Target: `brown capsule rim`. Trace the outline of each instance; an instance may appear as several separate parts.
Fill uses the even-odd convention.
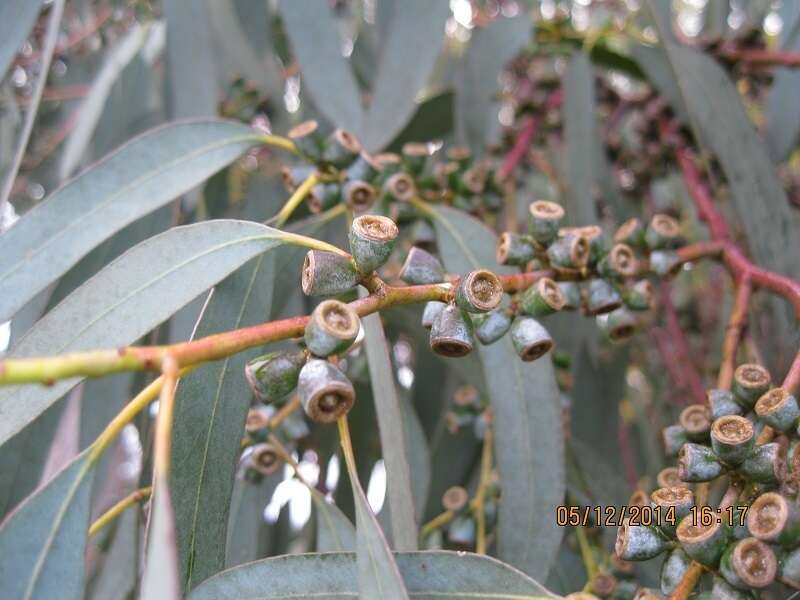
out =
[[[631,247],[623,243],[617,243],[612,248],[609,254],[609,259],[612,266],[617,272],[626,277],[634,276],[637,272],[637,261],[634,253]]]
[[[307,412],[313,421],[321,423],[331,423],[335,421],[343,415],[348,413],[353,406],[355,397],[353,387],[344,382],[336,381],[331,381],[313,393],[308,402]],[[322,402],[325,397],[333,394],[337,400],[335,407],[329,408],[323,407]]]
[[[527,346],[523,350],[520,356],[524,362],[532,362],[544,356],[553,346],[553,341],[548,339],[541,340]]]
[[[638,218],[634,217],[629,219],[619,226],[612,239],[616,242],[624,242],[628,240],[635,230],[641,228],[641,222]]]
[[[405,155],[417,157],[430,155],[429,147],[427,143],[423,142],[406,142],[402,147],[402,154]]]
[[[583,235],[576,235],[571,239],[569,251],[573,264],[581,268],[587,264],[589,256],[589,238]]]
[[[345,149],[354,154],[360,153],[361,149],[361,144],[354,134],[348,130],[341,128],[337,128],[333,134],[334,139]]]
[[[651,500],[656,504],[660,506],[679,506],[694,502],[694,496],[691,490],[684,486],[672,486],[668,487],[662,487],[655,490],[651,493]]]
[[[466,505],[470,495],[464,487],[456,485],[457,486],[452,486],[445,491],[442,497],[442,506],[447,510],[454,512],[458,512]]]
[[[253,446],[250,462],[253,468],[264,475],[268,475],[274,473],[279,467],[282,462],[280,456],[272,445],[268,443],[262,443]],[[266,461],[262,460],[266,457],[270,457],[270,460]]]
[[[635,489],[632,493],[629,498],[628,503],[629,506],[635,506],[642,507],[649,506],[650,502],[649,501],[648,495],[645,491],[640,489]]]
[[[393,164],[398,164],[401,162],[401,158],[398,154],[389,152],[383,152],[375,155],[371,157],[373,164],[378,165],[381,169],[388,165]]]
[[[758,416],[763,417],[777,411],[787,403],[791,395],[785,388],[775,388],[768,391],[759,398],[755,405],[755,411]]]
[[[346,196],[345,200],[347,205],[352,209],[356,211],[360,211],[368,209],[375,202],[376,193],[373,186],[363,181],[354,181],[348,183],[346,187]]]
[[[395,222],[387,217],[378,215],[362,215],[355,218],[352,224],[354,231],[360,236],[369,240],[379,242],[387,242],[395,240],[399,234],[399,230]]]
[[[750,587],[757,588],[766,587],[774,581],[777,570],[777,559],[772,549],[760,540],[750,537],[742,540],[737,543],[731,555],[732,565],[739,578]]]
[[[761,365],[754,363],[746,363],[738,366],[734,372],[734,378],[738,385],[746,389],[756,389],[765,385],[769,385],[771,381],[771,377],[768,371]]]
[[[778,537],[789,518],[789,510],[788,501],[782,496],[775,492],[768,492],[758,497],[751,505],[747,513],[746,522],[748,529],[753,536],[764,541],[771,541]]]
[[[553,279],[546,277],[542,277],[536,281],[535,285],[538,293],[548,306],[555,311],[559,311],[563,309],[567,301],[566,296],[558,285]]]
[[[338,339],[347,340],[355,338],[360,330],[360,320],[354,309],[347,304],[334,299],[329,299],[320,303],[313,312],[312,316],[315,320],[318,326],[326,333]]]
[[[447,149],[446,154],[447,158],[454,161],[458,161],[470,158],[472,154],[471,150],[467,146],[461,145],[455,145],[457,146],[452,146]]]
[[[463,287],[471,303],[477,308],[484,311],[488,311],[492,310],[498,306],[502,300],[504,291],[501,283],[498,277],[491,271],[480,269],[467,274],[464,281]]]
[[[391,190],[394,196],[400,201],[409,201],[415,194],[415,189],[414,180],[407,173],[399,172],[390,176],[386,183],[387,187]]]
[[[702,543],[713,537],[722,526],[722,522],[714,521],[708,526],[695,523],[695,519],[690,515],[681,520],[676,530],[676,535],[679,541],[683,544],[695,544]]]
[[[287,137],[292,140],[301,138],[314,133],[318,128],[318,122],[315,120],[307,120],[296,125],[290,129],[287,134]]]
[[[660,213],[653,216],[650,224],[653,230],[662,236],[667,237],[676,237],[680,232],[680,226],[677,220],[666,214]]]
[[[544,220],[557,221],[563,218],[565,214],[564,208],[560,204],[545,200],[538,200],[533,202],[529,206],[529,212],[533,217]]]
[[[741,444],[750,440],[754,435],[754,431],[753,424],[746,418],[736,415],[726,415],[715,420],[712,425],[711,433],[715,440],[723,443],[732,444]]]
[[[293,193],[296,189],[296,185],[292,177],[291,173],[291,169],[287,166],[281,166],[280,171],[281,179],[285,189],[289,193]]]
[[[503,265],[507,263],[514,237],[510,232],[503,232],[500,237],[496,249],[496,263]]]
[[[269,424],[270,418],[265,412],[265,411],[258,408],[250,408],[246,416],[245,427],[246,432],[251,433],[266,428]],[[246,376],[250,377],[249,372]]]
[[[438,337],[430,342],[431,349],[436,353],[442,356],[456,358],[466,356],[473,350],[473,345],[459,338],[451,336],[436,336]]]
[[[679,419],[679,424],[688,432],[694,434],[698,434],[709,430],[711,426],[710,410],[707,406],[700,404],[693,404],[683,409],[680,414]]]
[[[687,487],[687,484],[680,479],[679,474],[679,469],[673,466],[669,466],[661,470],[657,475],[657,484],[661,487]]]
[[[301,286],[303,291],[306,295],[310,295],[313,290],[313,284],[315,276],[316,266],[315,250],[309,250],[306,254],[301,271]]]

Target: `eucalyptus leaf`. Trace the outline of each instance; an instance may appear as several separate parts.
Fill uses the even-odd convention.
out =
[[[328,502],[318,490],[310,488],[311,499],[316,510],[317,522],[317,552],[351,552],[356,550],[356,534],[354,526],[335,504]]]
[[[374,599],[380,596],[360,596],[356,584],[356,559],[353,553],[327,553],[285,556],[262,560],[226,571],[206,581],[189,595],[189,600],[221,600],[225,599],[248,600],[285,600],[302,597],[329,600],[360,597]],[[418,600],[433,600],[437,598],[468,598],[476,600],[532,600],[555,597],[540,584],[515,569],[490,557],[460,552],[428,551],[395,554],[396,559],[411,598]]]
[[[278,471],[258,481],[251,481],[238,476],[234,484],[230,502],[226,541],[225,568],[229,568],[267,556],[268,537],[267,532],[269,528],[264,519],[264,511],[278,485],[283,479],[283,473]]]
[[[3,79],[11,63],[33,27],[42,5],[42,0],[5,0],[0,6],[0,79]]]
[[[800,95],[800,70],[787,68],[778,68],[773,71],[774,79],[767,96],[765,109],[766,125],[765,135],[767,147],[773,161],[780,162],[786,160],[797,145],[800,135],[800,113],[797,109],[797,100]],[[785,51],[800,52],[800,2],[783,2],[780,8],[780,14],[783,24],[779,41],[780,47]]]
[[[141,586],[140,600],[177,600],[181,598],[176,536],[176,526],[167,479],[156,481],[152,503],[152,509],[147,538],[147,550]]]
[[[62,187],[32,209],[0,238],[0,321],[8,319],[38,292],[63,274],[93,248],[125,226],[179,196],[239,157],[260,138],[253,130],[243,125],[223,121],[204,120],[175,123],[152,130],[136,138]]]

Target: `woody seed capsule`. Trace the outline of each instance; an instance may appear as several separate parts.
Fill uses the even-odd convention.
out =
[[[618,291],[611,283],[604,279],[595,278],[591,280],[588,285],[586,301],[586,315],[597,315],[607,313],[619,308],[622,304],[622,297]]]
[[[350,230],[349,241],[352,257],[357,269],[361,275],[369,274],[386,263],[394,247],[396,239],[399,233],[398,228],[392,220],[386,217],[374,215],[363,215],[354,219]]]
[[[334,253],[316,250],[310,250],[306,255],[302,271],[301,283],[304,294],[311,296],[327,296],[341,294],[350,290],[357,285],[359,278],[358,273],[352,260],[348,257]]]
[[[678,463],[679,475],[682,480],[686,482],[703,482],[712,480],[722,474],[723,468],[712,449],[704,445],[693,443],[686,443],[681,448],[678,455]]]
[[[711,427],[712,422],[710,416],[710,412],[707,406],[700,404],[695,404],[689,406],[682,410],[679,417],[679,423],[686,433],[687,438],[691,441],[696,442],[701,442],[707,440]]]
[[[342,196],[342,187],[337,183],[322,183],[314,186],[307,196],[306,201],[309,211],[315,214],[333,207],[341,202]]]
[[[659,514],[662,515],[659,525],[662,530],[669,536],[673,536],[678,522],[688,515],[691,509],[694,505],[694,497],[692,491],[684,486],[677,486],[675,487],[665,487],[655,490],[651,495],[651,506],[659,510]],[[666,518],[668,514],[671,518]],[[674,515],[674,524],[672,517]]]
[[[435,353],[448,357],[462,357],[473,350],[473,341],[472,337],[473,327],[468,315],[458,307],[452,304],[446,306],[435,318],[432,325],[430,335],[430,347]]]
[[[283,462],[274,447],[269,443],[262,443],[253,446],[252,451],[248,458],[247,465],[262,475],[269,475],[275,472],[280,467]]]
[[[651,559],[665,551],[668,547],[668,541],[655,527],[631,524],[627,518],[618,528],[615,545],[616,555],[623,560],[632,561],[642,561]]]
[[[323,161],[339,169],[345,168],[354,162],[361,152],[361,144],[352,133],[344,129],[338,128],[329,136],[323,152]]]
[[[407,173],[397,172],[387,178],[383,186],[383,194],[385,199],[392,201],[406,202],[413,198],[416,193],[416,188],[413,180]]]
[[[795,427],[800,416],[800,409],[794,396],[783,388],[774,388],[761,396],[755,405],[755,411],[759,418],[772,428],[782,432],[786,432]]]
[[[564,281],[558,282],[558,286],[562,293],[565,299],[565,303],[562,310],[578,310],[581,306],[581,288],[579,283],[575,281]]]
[[[442,498],[442,504],[445,509],[456,513],[462,510],[467,504],[469,497],[467,490],[460,486],[452,486],[446,490]]]
[[[475,328],[475,335],[482,344],[489,345],[497,341],[503,337],[509,329],[512,321],[511,317],[506,310],[499,308],[488,313],[482,314],[476,314],[471,317]]]
[[[402,150],[402,160],[407,169],[413,174],[417,175],[423,172],[427,165],[430,156],[430,152],[427,143],[422,143],[410,142],[403,145]]]
[[[717,564],[727,544],[728,534],[726,527],[714,518],[711,525],[694,524],[694,517],[690,515],[684,518],[677,527],[676,535],[684,550],[689,557],[705,566],[713,567]]]
[[[677,239],[680,233],[680,227],[677,221],[668,215],[662,214],[655,214],[651,220],[645,233],[645,241],[648,247],[652,250],[659,250],[667,247]]]
[[[519,266],[524,266],[534,258],[535,254],[535,250],[528,237],[509,232],[504,232],[499,239],[496,251],[496,259],[499,264],[504,264]]]
[[[660,576],[660,588],[662,593],[669,595],[675,590],[680,582],[683,578],[691,563],[691,560],[681,548],[677,547],[668,554],[662,565]]]
[[[763,366],[756,364],[743,364],[735,369],[732,390],[736,398],[745,408],[752,409],[757,400],[768,391],[771,384],[771,378],[769,373]]]
[[[446,303],[437,301],[429,301],[424,306],[421,324],[425,329],[431,329],[432,325],[439,314],[447,305]]]
[[[688,487],[688,485],[680,479],[678,468],[673,466],[662,469],[658,474],[656,480],[658,487]]]
[[[296,387],[300,370],[305,363],[306,359],[305,353],[272,352],[250,360],[245,366],[245,376],[254,395],[259,401],[266,403],[277,401],[289,394]]]
[[[735,415],[727,415],[714,421],[711,430],[711,444],[715,453],[721,460],[730,465],[739,465],[750,455],[755,441],[754,430],[751,422],[746,418]]]
[[[566,305],[566,299],[559,286],[551,279],[543,276],[519,295],[519,308],[522,313],[530,316],[539,317],[554,313],[561,310]]]
[[[720,561],[720,573],[724,579],[734,587],[743,589],[754,588],[763,588],[769,585],[774,581],[777,570],[777,560],[775,554],[771,548],[761,541],[753,537],[749,537],[732,544],[725,551]]]
[[[597,315],[596,320],[598,327],[608,338],[611,342],[620,342],[631,338],[635,333],[638,327],[638,322],[636,316],[624,306],[605,314]]]
[[[317,122],[313,120],[309,120],[301,123],[290,129],[287,136],[294,144],[300,154],[311,162],[316,163],[321,162],[325,145],[324,140],[319,131],[319,127]]]
[[[711,412],[711,416],[712,420],[716,420],[723,416],[736,415],[742,415],[743,411],[741,406],[735,400],[733,393],[727,390],[717,389],[709,389],[706,393],[707,402]]]
[[[552,242],[547,251],[547,255],[551,265],[556,268],[569,269],[579,269],[587,265],[589,257],[589,242],[585,237],[578,235],[571,234],[559,238]]]
[[[306,346],[313,355],[319,357],[325,357],[342,352],[352,345],[357,336],[360,329],[360,320],[354,309],[348,305],[337,300],[325,300],[314,309],[306,326],[304,335]]]
[[[530,362],[538,359],[548,352],[553,347],[553,341],[548,331],[535,319],[531,317],[518,317],[513,320],[510,332],[512,342],[517,353],[523,361]]]
[[[605,277],[625,278],[634,276],[637,272],[637,260],[631,247],[626,244],[619,243],[614,245],[608,253],[599,260],[597,268],[598,272]]]
[[[688,440],[687,433],[681,425],[675,424],[666,427],[662,429],[662,439],[665,448],[665,452],[668,457],[676,457],[681,448]]]
[[[332,423],[351,409],[355,398],[355,392],[351,382],[339,368],[323,359],[310,359],[299,373],[298,391],[303,408],[311,420],[321,423]]]
[[[445,271],[439,259],[422,249],[415,246],[410,250],[399,274],[400,279],[406,283],[413,285],[420,285],[438,283],[445,281]]]
[[[746,522],[751,535],[765,542],[776,543],[789,547],[797,545],[800,538],[800,514],[795,502],[776,492],[768,492],[758,497],[751,505],[746,516]]]
[[[309,165],[299,165],[301,166],[289,167],[285,166],[281,168],[281,175],[282,181],[287,192],[292,193],[295,191],[298,186],[310,176],[316,172],[316,167]]]
[[[541,245],[548,245],[556,239],[560,225],[564,217],[564,209],[559,205],[550,201],[538,200],[529,205],[529,215],[528,222],[529,232],[532,238]]]
[[[645,230],[639,219],[634,217],[625,222],[618,228],[613,237],[614,243],[623,243],[635,248],[642,248],[645,244]]]
[[[649,280],[641,280],[628,287],[623,291],[623,298],[626,306],[632,310],[643,311],[649,310],[654,305],[654,293],[652,285]]]
[[[366,211],[373,205],[376,198],[376,192],[374,187],[365,181],[359,180],[348,180],[343,187],[343,193],[345,202],[354,212],[358,213]]]
[[[660,277],[664,277],[675,274],[679,270],[681,262],[679,256],[676,252],[668,250],[659,250],[650,253],[649,263],[651,272]]]
[[[455,291],[455,302],[461,309],[471,313],[483,313],[495,309],[501,302],[503,295],[503,287],[497,276],[488,270],[475,270],[461,278]]]
[[[780,443],[769,443],[755,446],[750,454],[738,468],[738,472],[747,479],[754,482],[769,485],[774,485],[780,482],[785,474],[786,467],[785,460],[785,452]]]

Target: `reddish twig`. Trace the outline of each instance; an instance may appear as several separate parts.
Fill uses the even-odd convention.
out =
[[[749,66],[759,66],[768,67],[775,66],[796,68],[800,66],[800,53],[779,50],[761,49],[741,49],[726,47],[722,47],[718,53],[720,58],[732,62],[738,62],[745,63]]]
[[[680,325],[675,307],[672,302],[669,290],[669,286],[666,282],[661,285],[661,298],[666,318],[666,330],[676,351],[682,377],[682,382],[688,389],[695,402],[700,403],[705,402],[705,388],[692,355],[686,335]]]
[[[796,356],[791,367],[782,385],[788,392],[793,393],[797,391],[800,387],[800,351]]]
[[[498,180],[503,181],[512,174],[515,169],[525,156],[533,140],[538,122],[537,118],[533,116],[527,116],[514,144],[514,145],[505,157],[498,174]]]
[[[671,391],[670,395],[670,399],[677,404],[685,407],[691,403],[686,394],[682,393],[685,391],[685,379],[681,368],[673,358],[675,352],[672,343],[666,330],[659,327],[653,327],[650,331],[663,364],[667,370],[675,386]]]
[[[698,211],[699,217],[708,225],[711,236],[714,240],[725,240],[730,239],[730,233],[725,219],[714,206],[710,193],[703,182],[688,149],[680,145],[675,151],[677,160],[682,172],[687,187]]]
[[[63,43],[58,44],[55,50],[55,54],[61,54],[79,44],[98,31],[113,14],[113,10],[111,6],[106,5],[98,8],[94,15],[93,19],[87,23],[85,27],[71,33]],[[17,65],[26,66],[37,61],[41,58],[41,51],[36,51],[26,55],[17,57]]]
[[[624,419],[620,415],[618,425],[618,445],[622,458],[626,480],[632,489],[637,489],[638,475],[634,459],[633,458],[634,454],[627,425]]]

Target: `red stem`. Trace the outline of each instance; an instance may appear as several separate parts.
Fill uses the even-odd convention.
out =
[[[800,67],[800,53],[787,51],[763,49],[747,49],[723,48],[718,52],[722,58],[730,61],[747,63],[748,65],[767,66]]]
[[[527,116],[513,147],[506,156],[502,164],[498,174],[498,179],[503,182],[515,169],[524,157],[532,142],[538,122],[537,118],[533,116]]]
[[[688,389],[695,403],[705,403],[705,387],[696,366],[696,362],[693,358],[686,335],[680,325],[675,307],[672,302],[668,283],[663,283],[661,287],[662,304],[666,318],[666,329],[675,348],[677,355],[676,357],[680,365],[682,374],[682,382]]]

